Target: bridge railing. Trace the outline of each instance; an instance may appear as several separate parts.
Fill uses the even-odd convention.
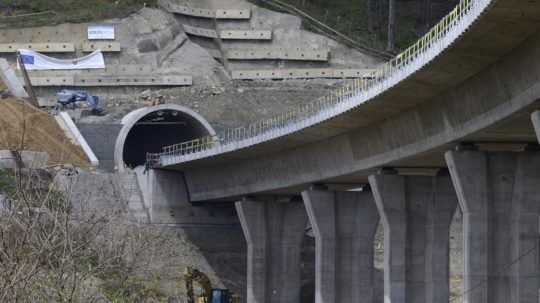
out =
[[[360,78],[348,81],[342,86],[329,94],[318,99],[268,119],[264,119],[244,127],[228,129],[218,136],[209,136],[169,146],[164,147],[161,153],[147,153],[147,164],[154,166],[161,166],[161,156],[183,156],[233,144],[246,140],[275,132],[294,124],[299,123],[319,114],[326,112],[330,109],[345,103],[353,97],[365,92],[406,68],[420,56],[429,50],[464,18],[478,0],[461,0],[458,5],[437,24],[417,41],[394,58],[373,71],[364,75]]]

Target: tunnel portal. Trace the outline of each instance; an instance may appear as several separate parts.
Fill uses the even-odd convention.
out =
[[[196,113],[189,109],[178,105],[161,105],[159,106],[146,108],[135,111],[127,115],[123,120],[124,125],[117,140],[115,154],[115,160],[116,164],[119,168],[126,167],[133,168],[142,165],[146,162],[146,153],[160,153],[163,147],[183,142],[210,135],[215,135],[215,132],[205,119]]]

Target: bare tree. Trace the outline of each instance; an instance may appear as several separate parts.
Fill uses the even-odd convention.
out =
[[[368,32],[371,34],[373,34],[374,30],[374,5],[373,1],[375,0],[366,0],[367,8],[367,16]]]
[[[126,298],[131,302],[138,302],[144,300],[134,287],[133,278],[141,270],[148,267],[148,262],[154,258],[147,255],[156,253],[158,248],[162,249],[167,238],[157,232],[149,233],[145,228],[125,221],[124,211],[108,209],[102,212],[83,210],[74,211],[68,194],[58,191],[52,186],[47,175],[30,170],[18,170],[13,175],[0,170],[0,179],[10,179],[11,182],[0,182],[0,190],[8,197],[0,213],[0,302],[94,302],[108,290],[113,289],[118,293],[109,292],[110,296]],[[92,286],[92,281],[98,281],[97,285]]]
[[[387,44],[387,48],[386,50],[390,52],[394,52],[395,50],[395,34],[396,12],[396,0],[389,0],[388,5],[388,23]]]
[[[432,1],[430,0],[423,0],[421,4],[422,6],[421,13],[422,11],[421,20],[421,26],[422,32],[426,32],[428,29],[430,25],[431,17],[431,9]]]

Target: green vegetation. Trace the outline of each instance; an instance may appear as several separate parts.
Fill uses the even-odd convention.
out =
[[[113,303],[128,303],[148,301],[155,302],[168,302],[168,297],[160,288],[160,277],[156,274],[144,279],[139,277],[123,277],[118,273],[114,274],[114,275],[104,278],[105,282],[100,286],[105,296]]]
[[[131,223],[123,210],[107,210],[103,212],[92,210],[73,209],[69,196],[53,189],[51,175],[38,171],[23,169],[17,171],[7,170],[0,170],[0,192],[8,198],[0,207],[0,249],[2,253],[0,260],[0,302],[53,302],[76,303],[96,302],[97,298],[106,298],[110,303],[166,302],[169,298],[161,288],[162,277],[152,271],[152,260],[164,258],[164,254],[169,254],[173,245],[161,231]]]
[[[385,50],[387,42],[388,26],[388,0],[383,1],[371,0],[335,0],[331,1],[323,0],[278,0],[284,3],[290,4],[329,26],[368,47],[380,50]],[[407,1],[397,0],[396,5],[396,38],[395,43],[398,50],[406,48],[413,43],[442,17],[456,5],[456,0],[445,1],[442,5],[434,0],[415,0]],[[256,4],[263,5],[274,2],[274,0],[250,0]],[[432,7],[440,8],[434,11]]]
[[[146,6],[156,6],[156,0],[57,0],[53,1],[47,0],[6,0],[0,3],[0,27],[23,27],[51,25],[68,22],[77,23],[88,22],[110,18],[119,18],[124,17]]]
[[[7,170],[1,169],[0,170],[0,193],[2,193],[9,197],[10,196],[12,196],[15,192],[16,188],[16,184],[15,179],[12,174],[10,174]]]

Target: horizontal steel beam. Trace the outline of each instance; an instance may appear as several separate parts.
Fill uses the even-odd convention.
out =
[[[232,71],[232,79],[241,80],[271,79],[298,79],[321,78],[360,78],[374,70],[368,69],[276,69],[274,70],[238,70]]]

